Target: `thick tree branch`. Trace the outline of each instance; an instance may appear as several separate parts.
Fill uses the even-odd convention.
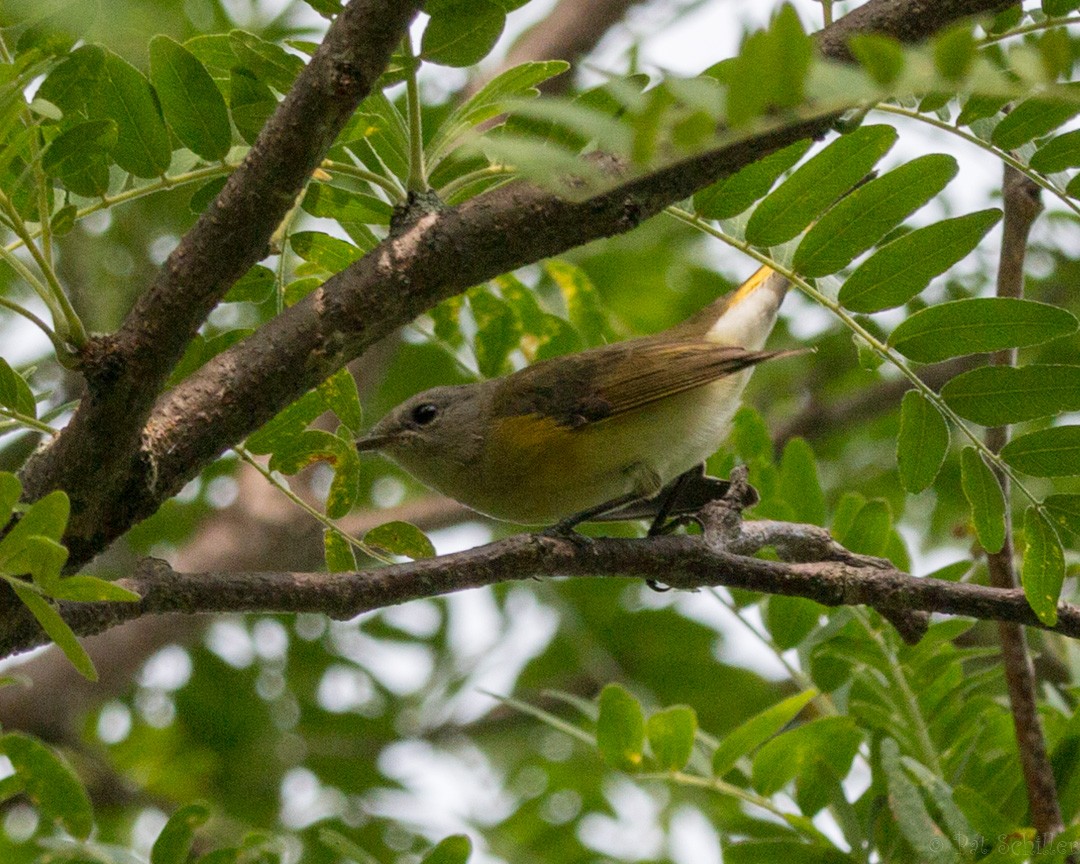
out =
[[[418,1],[352,0],[336,18],[324,41],[266,125],[240,167],[229,178],[223,190],[178,245],[116,333],[96,339],[82,358],[88,388],[71,422],[50,446],[29,461],[21,474],[27,499],[34,500],[53,488],[65,488],[72,500],[72,518],[68,539],[74,560],[84,560],[102,548],[102,539],[116,536],[106,504],[122,494],[127,465],[138,450],[142,428],[166,379],[203,320],[235,281],[267,252],[267,241],[358,104],[371,90],[422,2]]]
[[[682,590],[723,586],[811,599],[828,606],[864,604],[890,617],[932,612],[1014,622],[1080,638],[1080,607],[1060,602],[1058,625],[1046,629],[1032,611],[1021,591],[913,577],[884,562],[836,549],[825,530],[812,526],[749,522],[746,537],[730,546],[745,551],[760,542],[816,550],[824,559],[798,563],[762,560],[737,554],[699,534],[635,539],[606,538],[587,541],[526,533],[460,553],[354,573],[290,572],[225,572],[178,573],[163,561],[144,559],[133,576],[118,583],[143,595],[141,602],[127,604],[62,604],[61,612],[78,635],[90,635],[141,616],[174,612],[319,612],[343,619],[396,604],[509,581],[562,576],[652,579]],[[0,637],[0,657],[14,654],[48,642],[29,614],[20,611]]]

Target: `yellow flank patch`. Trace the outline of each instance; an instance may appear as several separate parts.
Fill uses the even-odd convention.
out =
[[[495,424],[489,445],[497,450],[509,447],[516,451],[528,451],[549,447],[558,436],[568,435],[570,430],[558,424],[553,418],[533,413],[506,417]]]

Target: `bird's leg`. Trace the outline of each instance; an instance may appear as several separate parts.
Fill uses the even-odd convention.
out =
[[[641,499],[640,495],[634,491],[603,503],[566,517],[541,533],[550,536],[568,536],[574,534],[577,526],[594,518]]]
[[[683,473],[670,485],[659,504],[657,512],[646,535],[650,537],[668,533],[684,522],[680,518],[667,522],[668,518],[684,488],[693,478],[704,475],[704,465],[699,465],[692,468]]]

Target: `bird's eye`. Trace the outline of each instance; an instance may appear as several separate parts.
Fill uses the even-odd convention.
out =
[[[437,406],[431,403],[424,403],[415,407],[412,411],[411,416],[413,421],[419,425],[427,425],[433,421],[437,416],[439,412]]]

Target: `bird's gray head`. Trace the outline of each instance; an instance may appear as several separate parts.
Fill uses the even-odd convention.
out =
[[[483,384],[435,387],[415,395],[396,407],[378,422],[367,435],[357,441],[358,450],[381,450],[423,481],[431,483],[430,471],[469,463],[483,442],[483,431],[490,408],[490,399]]]

